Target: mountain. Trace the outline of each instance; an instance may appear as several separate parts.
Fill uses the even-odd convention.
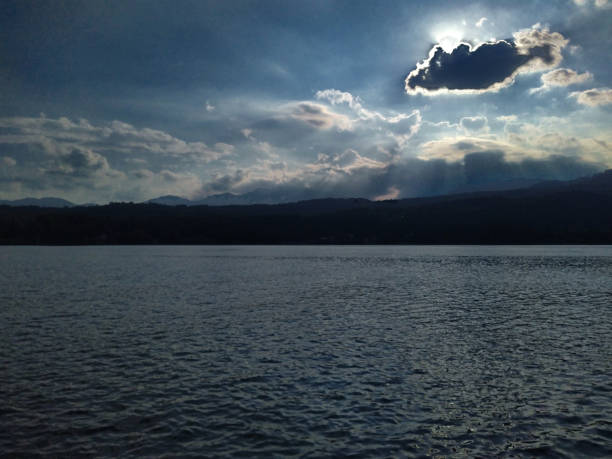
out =
[[[523,179],[511,181],[474,185],[467,185],[454,190],[451,194],[409,199],[436,199],[448,197],[454,197],[477,193],[492,193],[533,188],[537,190],[568,188],[587,191],[604,190],[611,179],[612,169],[599,174],[570,181],[539,181],[532,179]],[[197,200],[193,200],[171,195],[163,196],[146,201],[146,203],[151,203],[170,206],[184,205],[189,206],[241,206],[269,204],[267,205],[293,203],[307,200],[302,191],[288,191],[279,194],[278,190],[258,189],[242,194],[225,193],[213,195]],[[321,202],[325,199],[315,199]]]
[[[146,203],[150,203],[171,206],[183,205],[188,206],[199,206],[203,205],[212,206],[238,206],[262,204],[276,204],[292,202],[297,202],[304,199],[303,192],[292,192],[280,193],[276,190],[258,189],[253,191],[242,194],[224,193],[212,195],[198,200],[193,200],[171,195],[163,196],[146,201]]]
[[[599,173],[589,177],[585,177],[569,181],[547,181],[536,184],[531,188],[534,190],[546,190],[551,191],[568,190],[592,192],[596,193],[611,194],[612,192],[612,168],[601,173]]]
[[[58,208],[0,206],[0,243],[5,244],[569,244],[612,244],[612,170],[594,176],[569,182],[550,182],[518,190],[469,193],[434,197],[376,202],[363,199],[321,199],[272,205],[172,206],[147,203],[113,203],[105,206]]]
[[[193,202],[187,199],[178,196],[170,195],[163,196],[148,200],[146,203],[165,205],[171,206],[186,205],[193,205]]]
[[[26,198],[15,200],[0,200],[0,205],[6,205],[14,207],[25,206],[32,206],[48,208],[55,208],[72,207],[76,205],[69,201],[60,198],[50,197],[45,197],[43,198]]]

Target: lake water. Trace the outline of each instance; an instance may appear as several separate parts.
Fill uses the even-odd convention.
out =
[[[145,247],[0,247],[0,454],[28,456],[207,456],[406,457],[435,455],[458,456],[612,456],[612,247],[496,247],[342,246],[257,247],[149,246]]]

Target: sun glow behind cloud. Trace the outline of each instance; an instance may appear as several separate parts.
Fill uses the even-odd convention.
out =
[[[436,43],[440,45],[445,51],[450,53],[454,49],[465,39],[463,26],[455,24],[442,23],[434,26],[432,33],[432,37]]]

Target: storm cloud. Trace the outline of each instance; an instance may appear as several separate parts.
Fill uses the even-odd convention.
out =
[[[517,74],[551,69],[559,65],[562,59],[561,51],[568,41],[562,34],[553,32],[537,24],[530,28],[514,33],[512,39],[484,43],[474,47],[466,43],[461,43],[448,54],[439,44],[433,47],[427,59],[417,64],[416,68],[409,73],[405,80],[405,89],[408,94],[425,94],[430,95],[447,92],[464,93],[475,93],[499,90],[512,84]]]

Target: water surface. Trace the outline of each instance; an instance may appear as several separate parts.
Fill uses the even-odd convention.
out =
[[[192,455],[197,456],[358,456],[494,455],[612,456],[612,247],[437,247],[433,246],[149,247],[0,247],[0,452],[5,455],[44,456]]]

